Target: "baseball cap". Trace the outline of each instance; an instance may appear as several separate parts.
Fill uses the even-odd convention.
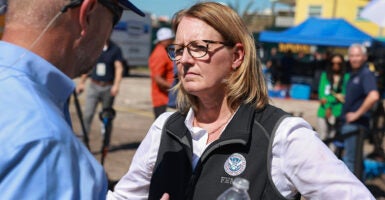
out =
[[[145,14],[133,4],[128,0],[118,0],[119,5],[125,10],[130,10],[143,17],[145,16]]]
[[[119,0],[117,1],[120,8],[118,9],[129,10],[130,10],[143,17],[145,16],[145,14],[133,4],[128,0]],[[63,13],[67,11],[68,9],[76,7],[80,5],[81,5],[84,0],[71,0],[71,2],[63,7],[61,10]],[[121,14],[121,10],[117,11]]]
[[[156,40],[154,42],[156,43],[164,40],[171,39],[175,37],[171,29],[169,28],[164,27],[162,28],[161,28],[157,31],[156,36]]]

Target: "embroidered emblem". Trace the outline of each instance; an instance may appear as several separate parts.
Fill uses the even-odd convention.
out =
[[[230,155],[226,161],[224,165],[224,169],[226,173],[232,176],[237,176],[239,175],[245,170],[246,166],[246,159],[242,155],[238,153],[233,153],[235,154]]]
[[[355,77],[353,80],[354,85],[355,84],[359,84],[360,82],[360,78],[359,77]]]

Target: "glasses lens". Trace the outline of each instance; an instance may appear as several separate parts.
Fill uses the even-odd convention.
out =
[[[179,45],[172,44],[170,45],[166,48],[169,58],[174,61],[177,60],[179,60],[181,56],[177,56],[177,52],[176,49],[179,48],[177,49],[182,49],[182,53],[180,54],[183,54],[183,47],[178,47]]]
[[[192,57],[196,58],[200,58],[206,55],[208,50],[208,44],[203,41],[194,41],[187,45],[187,47],[189,52]]]

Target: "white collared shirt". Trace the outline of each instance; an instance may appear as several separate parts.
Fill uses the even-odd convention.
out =
[[[272,179],[279,192],[287,198],[293,198],[298,190],[305,199],[344,199],[348,200],[357,199],[364,200],[375,199],[369,191],[349,170],[342,161],[338,159],[318,137],[317,134],[306,121],[298,117],[288,117],[283,120],[277,129],[272,148],[272,167],[271,171]],[[166,120],[172,113],[168,112],[161,115],[152,125],[147,134],[134,155],[129,171],[122,178],[115,187],[114,192],[109,191],[108,195],[108,199],[147,199],[149,190],[150,182],[160,143],[162,128]],[[200,156],[207,146],[207,131],[197,127],[192,126],[194,114],[191,108],[185,120],[185,124],[192,136],[193,142],[193,164],[195,165]]]

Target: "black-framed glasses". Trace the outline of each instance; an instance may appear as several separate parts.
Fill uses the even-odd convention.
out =
[[[194,58],[201,58],[208,54],[209,46],[211,44],[221,44],[225,46],[234,46],[230,43],[226,42],[215,41],[209,40],[196,40],[190,42],[186,45],[180,44],[172,44],[166,47],[167,52],[169,57],[172,61],[177,61],[181,59],[183,55],[185,47],[186,49],[187,47],[187,53]]]
[[[116,25],[119,21],[122,15],[123,9],[121,7],[114,3],[110,0],[98,0],[98,2],[104,6],[112,12],[113,16],[113,25]]]

